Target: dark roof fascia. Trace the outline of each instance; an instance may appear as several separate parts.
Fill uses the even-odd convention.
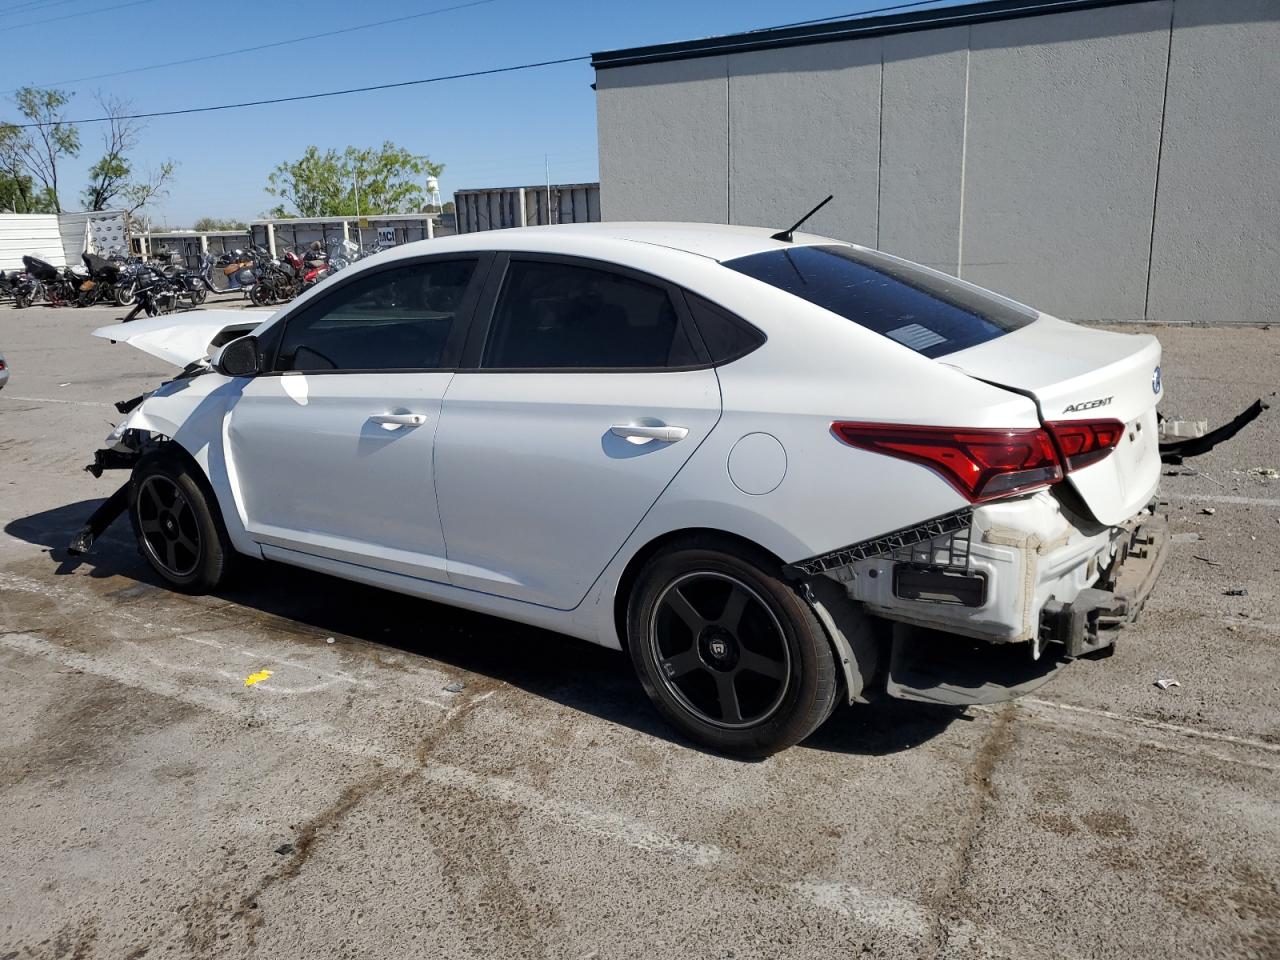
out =
[[[593,53],[592,66],[598,70],[618,67],[847,40],[941,28],[1139,3],[1148,0],[990,0],[983,2],[892,15],[859,17],[826,23],[769,29],[677,42]]]

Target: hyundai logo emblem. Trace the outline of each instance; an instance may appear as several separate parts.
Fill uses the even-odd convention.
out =
[[[1152,380],[1152,387],[1153,393],[1159,395],[1161,391],[1162,387],[1161,367],[1157,366],[1153,371]]]

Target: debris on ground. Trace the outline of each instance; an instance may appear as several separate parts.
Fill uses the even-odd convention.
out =
[[[288,855],[293,853],[295,849],[293,843],[284,843],[275,849],[275,853],[283,856]]]
[[[1194,532],[1183,532],[1181,533],[1173,534],[1171,538],[1171,542],[1176,543],[1195,542],[1201,540],[1201,534]]]
[[[1249,474],[1259,476],[1266,479],[1280,479],[1280,471],[1275,468],[1267,467],[1259,467],[1255,468],[1251,468],[1245,472]]]
[[[1162,419],[1159,424],[1159,440],[1163,443],[1181,439],[1200,438],[1208,432],[1208,420],[1190,420]]]
[[[1173,465],[1181,465],[1183,458],[1197,456],[1208,452],[1221,443],[1234,437],[1238,432],[1255,419],[1267,408],[1267,404],[1260,398],[1229,422],[1200,436],[1164,441],[1164,422],[1186,423],[1188,421],[1161,421],[1161,433],[1159,449],[1162,462]]]
[[[326,638],[326,643],[331,645],[336,643],[336,638],[332,637]]]
[[[264,669],[248,675],[244,682],[245,687],[255,685],[271,677],[274,672],[270,670]]]
[[[1220,562],[1207,557],[1197,555],[1193,555],[1193,558],[1201,561],[1213,566],[1221,566],[1224,565]]]
[[[1172,687],[1179,687],[1181,686],[1180,682],[1175,679],[1169,678],[1160,678],[1154,681],[1154,685],[1163,690],[1167,690]]]
[[[443,689],[447,692],[454,693],[458,693],[464,690],[466,686],[465,682],[458,681],[447,684]]]
[[[1223,591],[1225,596],[1247,596],[1248,594],[1247,589],[1243,588],[1234,588]]]
[[[1201,509],[1200,513],[1204,515],[1212,516],[1216,513],[1216,509],[1212,507],[1205,507]]]

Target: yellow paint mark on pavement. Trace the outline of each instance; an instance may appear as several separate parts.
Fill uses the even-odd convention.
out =
[[[272,676],[272,671],[263,669],[248,676],[244,682],[244,686],[251,686],[259,683],[267,679]]]

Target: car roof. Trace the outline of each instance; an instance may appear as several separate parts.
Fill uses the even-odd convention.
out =
[[[717,261],[724,261],[767,251],[798,245],[843,242],[819,236],[797,233],[792,244],[772,238],[779,228],[684,222],[600,222],[514,228],[443,237],[396,248],[415,255],[424,252],[423,245],[429,245],[433,253],[453,250],[513,250],[549,253],[580,253],[585,244],[599,243],[602,248],[623,244],[642,244],[666,248]]]

